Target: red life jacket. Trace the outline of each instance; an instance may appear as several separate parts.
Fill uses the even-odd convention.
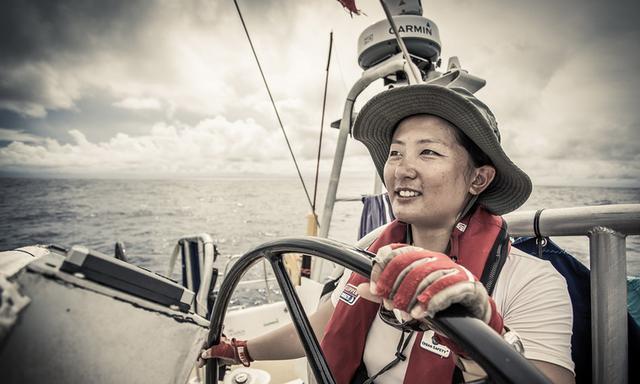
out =
[[[333,314],[326,327],[321,345],[328,364],[338,384],[350,383],[361,364],[369,329],[378,312],[380,304],[363,299],[359,300],[353,288],[369,279],[353,272],[342,296],[347,298],[339,300]],[[495,284],[495,280],[499,271],[509,250],[509,241],[504,220],[499,216],[492,215],[482,208],[478,208],[457,225],[452,231],[449,256],[468,269],[486,285],[485,278],[491,275],[491,284]],[[421,347],[423,332],[418,332],[410,355],[403,383],[442,383],[451,382],[455,366],[455,361],[452,353],[446,359]],[[406,242],[407,225],[396,220],[391,223],[367,250],[375,253],[381,247],[388,244]],[[492,287],[487,289],[492,292]]]

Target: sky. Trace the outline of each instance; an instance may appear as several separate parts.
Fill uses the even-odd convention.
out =
[[[177,178],[255,175],[293,176],[297,174],[232,0],[218,1],[188,1],[10,0],[2,2],[0,16],[0,176]],[[451,56],[458,56],[463,68],[487,81],[487,85],[476,94],[495,111],[507,154],[530,175],[536,185],[640,186],[640,27],[636,21],[640,8],[636,1],[423,0],[424,15],[439,27],[444,65]],[[338,133],[327,124],[340,118],[344,97],[363,71],[357,64],[357,38],[363,29],[384,17],[378,1],[355,1],[365,15],[351,16],[336,0],[238,0],[294,152],[306,179],[313,177],[320,133],[322,99],[330,31],[334,32],[321,165],[322,177],[327,177]],[[359,142],[349,140],[344,172],[348,175],[375,174],[367,152]],[[382,87],[376,83],[356,102],[357,109]]]

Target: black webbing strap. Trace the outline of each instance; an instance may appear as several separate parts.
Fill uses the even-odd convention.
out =
[[[538,247],[538,258],[542,258],[543,254],[543,250],[547,242],[545,237],[541,234],[540,229],[540,218],[541,214],[544,210],[544,208],[536,211],[534,216],[533,227],[536,240],[536,243]]]
[[[502,220],[502,226],[494,244],[491,249],[484,267],[480,280],[487,290],[488,294],[491,296],[495,287],[498,278],[508,256],[509,250],[509,237],[507,224],[503,218]]]
[[[376,378],[395,366],[401,361],[406,361],[407,357],[404,352],[410,341],[413,335],[414,331],[408,331],[405,339],[405,331],[401,331],[401,336],[398,343],[395,355],[395,359],[390,362],[384,367],[379,371],[366,380],[363,384],[369,384],[373,383]]]

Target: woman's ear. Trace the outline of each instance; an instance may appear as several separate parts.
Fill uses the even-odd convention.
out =
[[[488,187],[495,177],[496,171],[494,167],[490,165],[485,165],[475,169],[474,173],[475,177],[472,182],[470,186],[469,192],[473,195],[478,195],[484,191]]]

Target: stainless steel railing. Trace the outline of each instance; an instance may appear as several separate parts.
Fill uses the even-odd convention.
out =
[[[181,246],[186,242],[193,242],[197,244],[197,253],[201,255],[199,269],[202,275],[198,278],[202,282],[196,294],[194,304],[196,313],[202,316],[206,316],[207,312],[207,296],[211,288],[211,284],[213,279],[213,265],[217,256],[214,243],[210,235],[204,233],[200,234],[187,236],[182,237],[175,246],[169,261],[167,276],[172,277],[177,258],[181,251],[186,253],[185,257],[188,259],[191,252],[190,248]],[[193,280],[193,265],[186,268],[187,280],[186,287],[194,291]]]
[[[592,379],[594,383],[628,383],[628,350],[626,264],[626,235],[640,235],[640,204],[621,204],[585,207],[554,209],[546,209],[539,214],[539,234],[543,236],[587,236],[589,240],[591,279],[592,356]],[[511,236],[535,236],[534,226],[535,210],[505,215]]]
[[[239,281],[239,286],[252,285],[263,282],[265,286],[265,296],[267,303],[275,302],[271,296],[271,289],[270,282],[275,282],[276,280],[275,276],[269,277],[268,278],[268,274],[265,260],[262,261],[263,270],[262,279],[245,280]],[[228,273],[229,268],[239,259],[243,256],[241,255],[231,255],[228,259],[225,265],[223,273],[219,277],[220,281],[223,281],[225,277]]]

